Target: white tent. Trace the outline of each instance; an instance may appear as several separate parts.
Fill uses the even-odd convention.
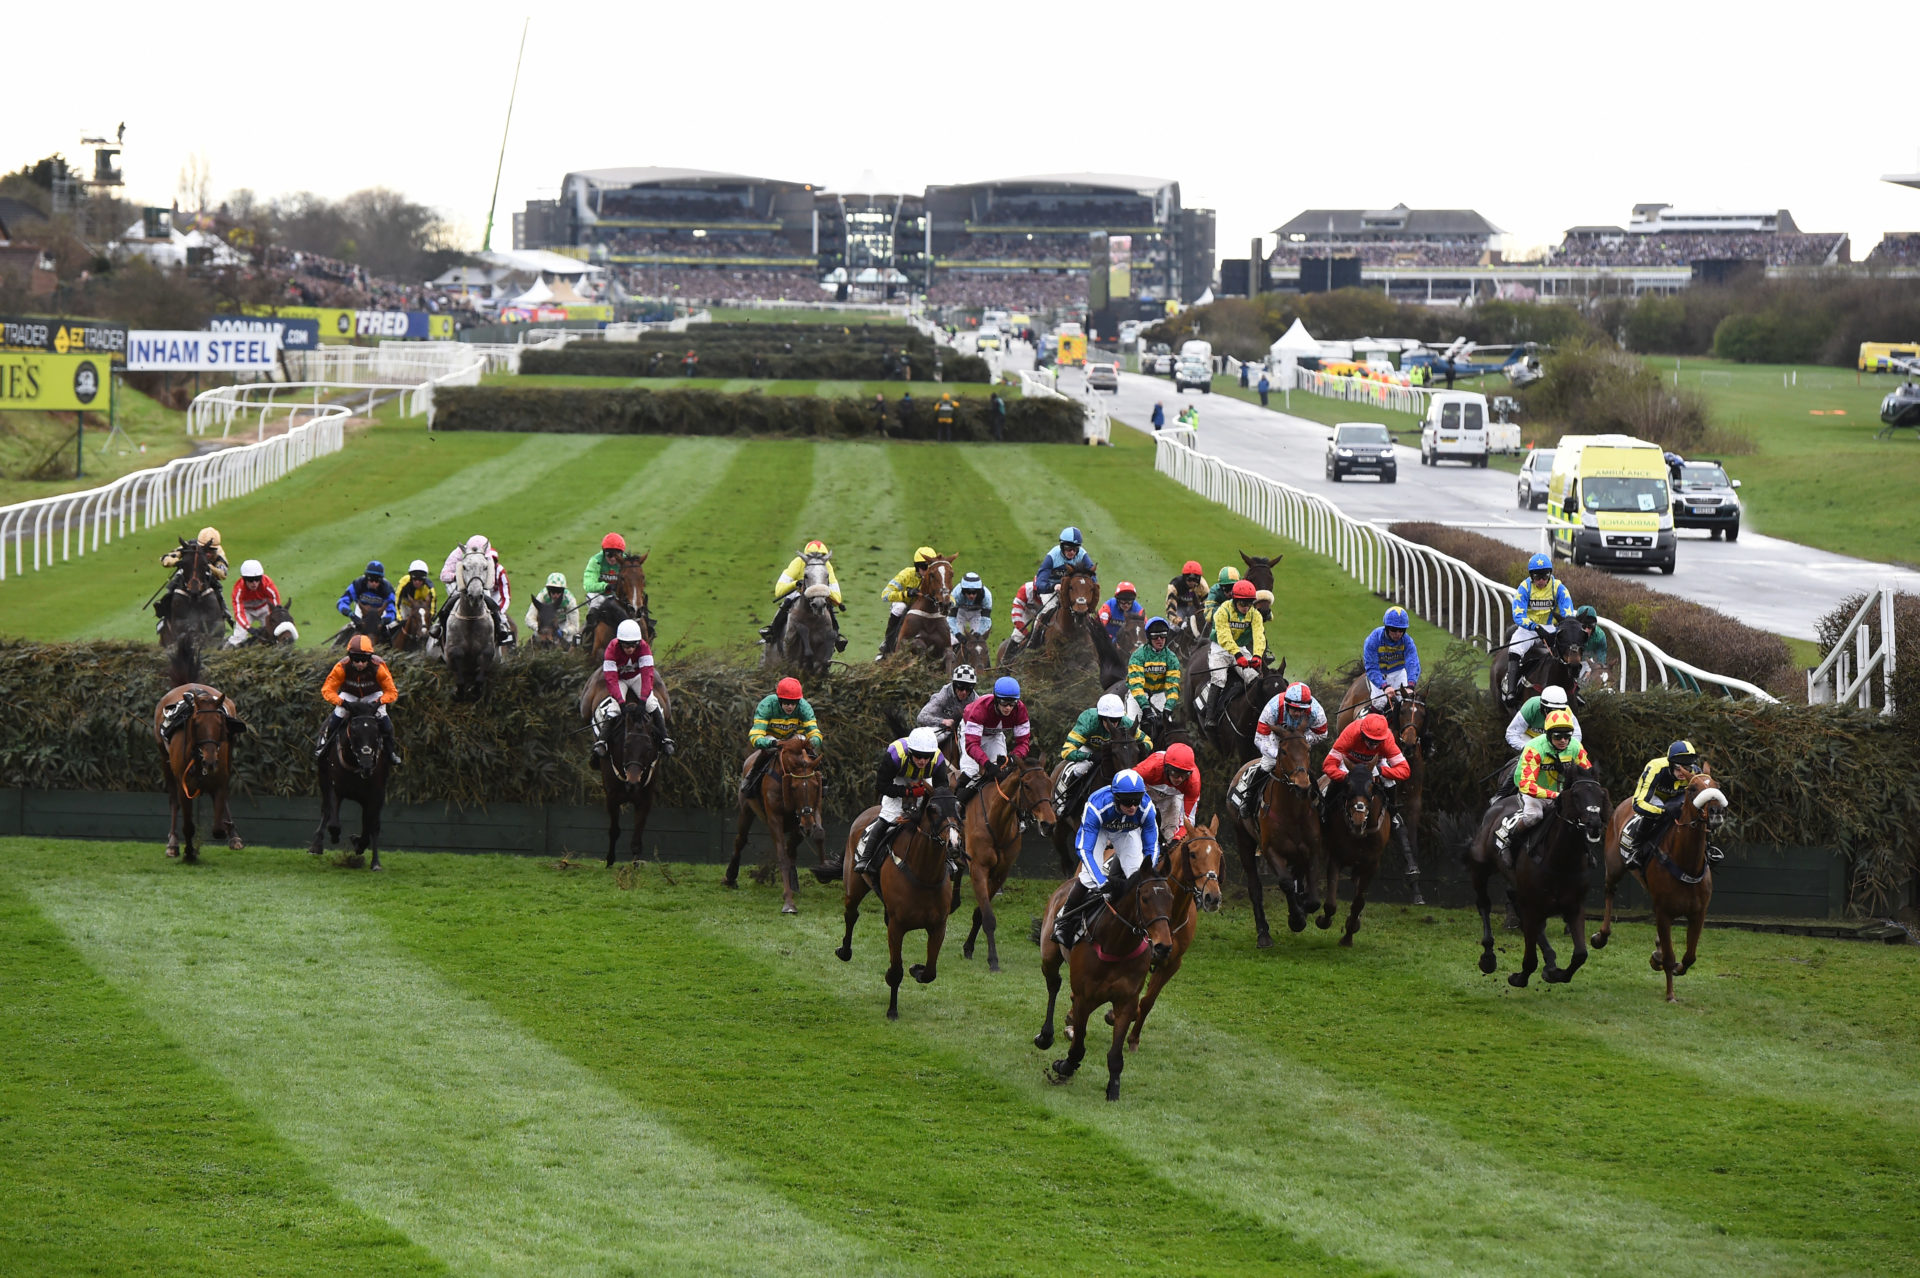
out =
[[[542,280],[537,280],[525,292],[511,300],[508,305],[518,307],[542,305],[554,301],[554,291]]]
[[[1309,334],[1297,317],[1285,334],[1271,345],[1268,355],[1277,360],[1285,359],[1316,358],[1320,355],[1320,343]]]

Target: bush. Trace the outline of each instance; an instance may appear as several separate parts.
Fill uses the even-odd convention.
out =
[[[1606,618],[1633,631],[1675,657],[1715,673],[1746,680],[1780,697],[1804,700],[1804,686],[1786,644],[1777,635],[1748,626],[1713,609],[1649,589],[1638,582],[1597,569],[1561,563],[1555,569],[1578,605],[1591,604]],[[1527,552],[1478,533],[1430,523],[1392,524],[1390,532],[1460,559],[1494,581],[1514,584],[1524,579]]]
[[[1535,341],[1555,345],[1597,331],[1581,310],[1558,303],[1490,302],[1466,310],[1434,308],[1392,301],[1376,288],[1352,288],[1312,294],[1268,293],[1252,299],[1229,298],[1190,309],[1154,325],[1143,335],[1150,341],[1165,341],[1177,348],[1180,342],[1197,336],[1213,342],[1216,352],[1252,361],[1264,358],[1272,344],[1299,318],[1318,339],[1352,339],[1368,334],[1391,333],[1435,344],[1461,337],[1483,344]]]
[[[642,388],[586,388],[495,385],[444,389],[436,393],[435,429],[504,432],[772,436],[827,438],[868,438],[879,434],[873,402],[849,397],[779,396],[694,389],[654,391]],[[1083,443],[1084,411],[1076,400],[1007,398],[1006,440],[1015,443]],[[900,423],[897,400],[888,400],[884,424],[887,438],[931,441],[938,437],[933,404],[938,390],[929,388],[914,401],[907,423]],[[956,440],[982,442],[993,439],[987,399],[959,399],[954,428]]]
[[[1543,358],[1544,378],[1519,392],[1531,428],[1549,435],[1620,433],[1643,439],[1679,453],[1747,453],[1754,449],[1747,436],[1711,426],[1704,399],[1695,391],[1666,387],[1658,373],[1638,359],[1600,341],[1575,340],[1553,350]]]
[[[1856,275],[1775,280],[1755,279],[1726,286],[1690,288],[1677,296],[1611,300],[1597,306],[1594,317],[1606,331],[1620,334],[1629,350],[1646,353],[1715,355],[1748,362],[1812,362],[1844,367],[1854,365],[1860,343],[1920,332],[1920,294],[1907,281]]]

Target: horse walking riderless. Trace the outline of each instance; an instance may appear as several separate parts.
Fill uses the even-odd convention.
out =
[[[888,934],[889,965],[884,975],[890,990],[887,1020],[898,1020],[898,991],[905,973],[922,985],[934,982],[948,919],[959,898],[951,861],[964,858],[963,841],[955,821],[952,791],[934,791],[915,801],[918,810],[909,810],[907,827],[895,836],[886,856],[882,858],[875,876]],[[855,852],[868,826],[880,817],[877,805],[860,814],[850,831],[842,863],[845,933],[834,955],[844,962],[852,958],[852,935],[859,916],[859,905],[870,889],[867,879],[855,869]],[[917,930],[926,932],[926,962],[903,970],[902,947],[906,933]]]
[[[919,584],[902,620],[895,648],[935,658],[944,656],[952,646],[952,635],[947,619],[951,609],[951,593],[954,580],[953,555],[941,555],[920,565]]]
[[[1495,648],[1489,674],[1490,695],[1505,715],[1510,716],[1526,701],[1550,686],[1558,686],[1567,693],[1571,705],[1582,704],[1577,695],[1582,664],[1581,648],[1584,637],[1578,625],[1570,622],[1540,632],[1540,638],[1521,658],[1514,682],[1515,691],[1511,699],[1505,696],[1505,673],[1511,658],[1509,645]]]
[[[1381,857],[1392,831],[1389,805],[1371,764],[1350,769],[1344,782],[1345,792],[1337,813],[1329,811],[1322,826],[1321,837],[1326,869],[1325,893],[1320,913],[1314,919],[1319,929],[1329,928],[1338,905],[1337,886],[1342,868],[1354,878],[1354,892],[1339,945],[1348,947],[1359,928],[1366,892],[1378,870]],[[1331,790],[1343,783],[1334,782],[1326,799],[1330,807],[1333,800]]]
[[[153,734],[162,758],[171,814],[166,854],[192,864],[198,861],[193,805],[203,793],[211,797],[213,837],[226,837],[230,850],[240,850],[244,847],[229,810],[233,740],[247,730],[232,701],[217,689],[200,682],[200,660],[192,632],[177,639],[170,662],[173,688],[158,701],[153,714]]]
[[[163,647],[172,648],[180,638],[190,635],[209,640],[221,638],[226,622],[218,581],[214,574],[210,549],[198,542],[180,538],[179,558],[173,574],[160,593],[167,593],[166,614],[158,629],[158,642]]]
[[[1652,970],[1666,975],[1666,1001],[1674,1002],[1673,978],[1687,974],[1696,959],[1697,947],[1713,891],[1713,877],[1707,854],[1711,837],[1725,821],[1729,802],[1702,764],[1689,782],[1679,816],[1663,835],[1656,850],[1631,871],[1652,900],[1657,940],[1649,961]],[[1606,873],[1603,923],[1591,944],[1603,949],[1611,936],[1615,895],[1619,881],[1628,872],[1620,851],[1621,831],[1634,814],[1631,798],[1616,807],[1607,825],[1605,855]],[[1688,921],[1685,954],[1676,961],[1671,929],[1675,919],[1684,916]]]
[[[1307,916],[1321,908],[1313,877],[1323,853],[1319,812],[1315,794],[1310,747],[1303,732],[1295,729],[1277,736],[1278,757],[1252,818],[1235,817],[1236,842],[1256,926],[1256,947],[1268,948],[1273,944],[1264,909],[1264,892],[1259,863],[1266,861],[1286,899],[1289,929],[1296,933],[1305,929]],[[1241,771],[1257,766],[1255,761],[1248,761]]]
[[[1052,893],[1041,926],[1041,969],[1048,993],[1045,1020],[1033,1043],[1043,1051],[1053,1045],[1061,963],[1069,967],[1070,1001],[1065,1028],[1070,1044],[1067,1057],[1053,1061],[1044,1076],[1052,1083],[1066,1083],[1077,1071],[1086,1053],[1086,1028],[1092,1013],[1103,1005],[1113,1008],[1113,1037],[1107,1057],[1108,1073],[1107,1100],[1118,1101],[1120,1077],[1125,1063],[1124,1042],[1138,1014],[1139,1001],[1151,968],[1171,956],[1174,943],[1171,926],[1175,894],[1167,879],[1155,872],[1148,860],[1116,900],[1102,898],[1085,934],[1070,952],[1063,952],[1054,936],[1054,921],[1074,884],[1071,878]]]
[[[1059,823],[1053,802],[1053,784],[1047,770],[1031,757],[1004,760],[996,775],[983,775],[978,789],[966,808],[963,824],[968,870],[976,901],[971,926],[961,954],[971,960],[979,934],[985,931],[989,972],[1000,972],[996,941],[997,919],[992,905],[1017,863],[1024,831],[1030,823],[1037,823],[1043,835],[1050,838]]]
[[[797,914],[793,896],[798,887],[794,850],[801,841],[814,843],[821,867],[813,872],[823,883],[841,875],[842,866],[827,866],[823,814],[823,783],[818,760],[802,737],[793,737],[783,740],[776,749],[774,761],[761,778],[754,793],[740,796],[738,810],[735,843],[722,886],[735,889],[743,849],[755,818],[769,829],[783,893],[782,914]]]
[[[459,569],[454,601],[444,623],[442,655],[454,678],[456,699],[473,699],[483,694],[486,682],[499,657],[499,646],[493,616],[484,599],[491,582],[491,563],[487,552],[470,550],[463,555]]]
[[[590,629],[592,637],[588,650],[596,661],[612,639],[620,621],[630,619],[640,622],[645,639],[651,644],[655,635],[655,626],[648,604],[644,564],[650,552],[643,551],[636,555],[629,554],[622,557],[620,569],[610,588],[585,620],[584,629]]]
[[[608,750],[599,763],[609,825],[605,863],[609,868],[615,864],[622,806],[632,805],[634,814],[630,848],[632,861],[641,860],[643,836],[655,792],[660,751],[646,706],[630,698],[622,701],[620,721],[608,735]],[[656,687],[656,695],[664,698],[663,692]]]
[[[1542,957],[1547,983],[1568,983],[1587,958],[1585,923],[1586,868],[1589,857],[1599,850],[1607,824],[1608,800],[1604,788],[1587,772],[1575,773],[1553,801],[1546,819],[1513,848],[1511,870],[1504,869],[1494,846],[1495,830],[1519,801],[1516,795],[1490,805],[1471,843],[1467,858],[1482,923],[1480,971],[1491,975],[1497,968],[1490,914],[1489,882],[1495,873],[1507,872],[1512,882],[1512,899],[1526,940],[1522,969],[1508,976],[1510,986],[1524,988]],[[1548,919],[1563,918],[1575,945],[1567,967],[1561,969],[1545,931]]]
[[[1168,879],[1173,888],[1173,909],[1170,919],[1171,953],[1154,963],[1144,995],[1139,1000],[1126,1041],[1129,1050],[1138,1049],[1143,1025],[1166,985],[1177,974],[1197,932],[1199,912],[1217,912],[1221,902],[1221,872],[1224,853],[1217,839],[1219,820],[1218,814],[1208,825],[1193,828],[1170,848]],[[1108,1012],[1108,1023],[1118,1026],[1116,1012]]]
[[[391,764],[374,703],[361,702],[350,705],[347,722],[335,731],[330,745],[317,764],[322,812],[308,851],[317,857],[323,851],[323,836],[336,845],[341,837],[341,802],[350,800],[361,805],[361,832],[351,840],[355,852],[369,854],[368,870],[382,870],[378,846],[382,813]]]
[[[1390,704],[1383,712],[1410,767],[1409,779],[1395,784],[1388,797],[1392,809],[1401,819],[1395,834],[1405,858],[1405,875],[1412,890],[1412,904],[1425,905],[1420,883],[1419,830],[1423,807],[1424,771],[1433,740],[1426,701],[1404,693],[1394,696]],[[1336,733],[1368,709],[1372,690],[1364,673],[1352,680],[1332,728]]]

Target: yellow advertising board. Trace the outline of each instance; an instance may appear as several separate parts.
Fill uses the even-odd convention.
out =
[[[39,411],[107,411],[110,405],[112,384],[109,354],[58,354],[31,352],[0,352],[0,409]]]
[[[376,339],[452,340],[455,334],[453,315],[416,311],[368,310],[296,306],[256,306],[246,308],[246,314],[275,316],[286,319],[309,319],[317,321],[320,339],[324,344]]]

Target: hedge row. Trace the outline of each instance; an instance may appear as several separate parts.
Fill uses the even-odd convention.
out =
[[[883,432],[894,439],[931,440],[937,439],[933,389],[918,397],[902,423],[897,400],[887,401],[883,416],[872,402],[849,397],[781,396],[701,390],[654,391],[641,388],[583,388],[500,385],[445,389],[437,393],[435,429],[506,432],[772,436],[863,439]],[[1081,443],[1085,421],[1080,404],[1067,399],[1007,398],[1006,442],[1020,443]],[[992,434],[989,400],[959,399],[953,435],[960,441],[990,441]]]
[[[1702,668],[1750,682],[1779,697],[1805,700],[1804,682],[1785,643],[1776,635],[1746,625],[1713,609],[1652,590],[1639,582],[1601,570],[1558,562],[1555,574],[1565,583],[1576,605],[1593,605],[1601,615],[1641,635],[1671,655]],[[1390,532],[1459,558],[1492,580],[1516,584],[1524,580],[1528,552],[1479,533],[1422,522],[1392,524]]]
[[[884,345],[813,347],[798,344],[790,354],[775,344],[740,345],[681,341],[653,349],[637,344],[576,343],[558,350],[531,349],[521,356],[521,373],[625,377],[674,376],[680,373],[680,359],[690,348],[699,354],[698,375],[713,377],[761,377],[784,379],[876,381],[897,378],[897,346]],[[941,376],[944,381],[983,383],[991,380],[987,364],[981,357],[946,351],[940,357]],[[910,351],[910,367],[917,380],[931,380],[936,358],[930,349]]]

